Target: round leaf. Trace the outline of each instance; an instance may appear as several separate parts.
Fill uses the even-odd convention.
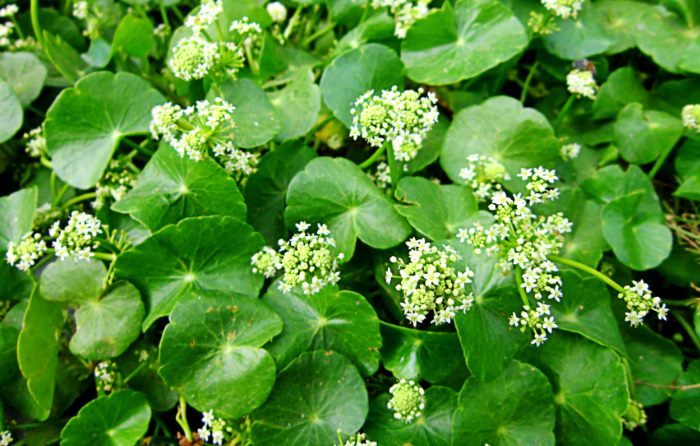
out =
[[[281,446],[288,446],[304,444],[314,445],[335,444],[339,431],[341,436],[346,436],[359,430],[365,420],[368,410],[368,398],[363,380],[353,365],[343,356],[333,352],[315,351],[301,354],[278,375],[272,395],[264,405],[253,414],[253,440],[255,444],[273,444]]]
[[[402,46],[401,58],[405,65],[408,77],[417,82],[433,85],[445,85],[472,78],[510,59],[518,54],[526,47],[528,40],[524,27],[507,6],[496,0],[458,0],[453,8],[449,2],[445,2],[441,10],[435,11],[417,22],[410,28]]]
[[[61,433],[61,446],[132,446],[146,433],[151,416],[151,410],[145,397],[141,393],[128,389],[123,389],[105,397],[98,398],[83,406],[76,416],[69,420]]]
[[[597,119],[609,118],[617,116],[618,112],[627,104],[636,102],[645,105],[649,103],[649,94],[644,88],[639,77],[633,68],[629,67],[623,67],[613,72],[602,85],[593,104],[594,117]],[[613,3],[609,1],[605,4]]]
[[[199,296],[180,302],[173,311],[160,343],[159,359],[161,366],[159,373],[171,387],[177,387],[190,404],[201,412],[212,410],[218,415],[227,418],[238,418],[247,414],[264,402],[271,390],[275,379],[275,364],[272,357],[260,346],[282,331],[282,322],[276,314],[257,299],[214,293]]]
[[[663,112],[644,110],[641,104],[631,103],[621,110],[617,118],[614,129],[616,139],[620,153],[624,159],[631,163],[645,164],[655,160],[661,154],[671,150],[683,133],[683,126],[681,120]]]
[[[10,84],[4,81],[0,80],[0,143],[4,142],[11,138],[19,129],[22,125],[23,119],[23,110],[19,99],[15,94]]]
[[[128,280],[137,286],[147,299],[149,311],[143,325],[145,330],[158,318],[169,314],[180,299],[191,297],[192,292],[204,290],[229,292],[256,298],[262,284],[262,276],[251,271],[250,258],[263,247],[262,237],[246,224],[230,217],[199,217],[182,220],[176,225],[168,225],[131,250],[124,253],[117,259],[115,268],[117,276]]]
[[[81,260],[70,258],[55,261],[46,267],[40,276],[39,283],[42,296],[47,300],[76,303],[96,300],[101,293],[107,272],[102,262],[95,260]]]
[[[0,55],[0,78],[9,84],[22,105],[25,107],[38,97],[43,87],[47,72],[45,67],[33,53],[23,52],[5,52]]]
[[[145,57],[155,48],[156,42],[154,38],[153,26],[149,20],[131,15],[127,15],[119,24],[115,32],[111,48],[113,52],[120,50],[128,55],[136,57]]]
[[[314,82],[314,76],[309,68],[297,70],[289,84],[280,90],[269,94],[270,100],[280,117],[282,128],[275,138],[279,141],[284,141],[300,137],[312,129],[317,120],[321,104],[319,87]]]
[[[38,190],[35,186],[30,188],[22,189],[9,195],[0,198],[0,251],[5,252],[9,242],[19,243],[23,235],[31,230],[35,210],[37,206]]]
[[[556,22],[559,30],[543,38],[546,49],[551,53],[562,59],[569,60],[578,60],[605,52],[612,43],[607,36],[607,30],[603,21],[603,15],[587,1],[576,19],[563,19]]]
[[[124,72],[116,74],[105,72],[97,72],[82,78],[74,87],[63,90],[49,109],[44,125],[48,152],[51,156],[54,170],[58,176],[72,186],[84,189],[94,186],[101,176],[121,138],[129,135],[146,134],[151,120],[151,109],[164,101],[162,95],[138,76]]]

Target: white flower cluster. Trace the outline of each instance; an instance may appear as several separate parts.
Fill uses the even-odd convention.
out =
[[[431,0],[419,0],[415,1],[409,0],[372,0],[372,7],[376,9],[385,7],[389,8],[390,13],[394,16],[395,22],[395,36],[401,39],[405,38],[410,27],[418,20],[428,15],[429,11],[428,6]]]
[[[106,394],[117,390],[120,385],[121,378],[121,374],[119,373],[115,362],[107,360],[108,361],[102,361],[97,364],[94,370],[95,381],[97,392]]]
[[[204,0],[195,14],[189,15],[183,24],[192,31],[194,35],[199,35],[207,30],[208,27],[215,22],[219,14],[223,12],[222,0]]]
[[[467,291],[466,285],[470,283],[474,273],[467,267],[462,271],[458,271],[452,264],[461,258],[452,247],[448,246],[439,247],[431,244],[424,239],[411,238],[406,244],[409,249],[409,259],[408,263],[393,256],[389,259],[398,269],[398,277],[394,277],[391,266],[386,273],[385,279],[388,285],[396,278],[400,281],[395,288],[403,294],[404,299],[401,304],[405,316],[414,326],[424,321],[429,313],[433,311],[432,323],[436,325],[451,322],[458,312],[470,309],[474,299],[472,293]]]
[[[232,431],[232,430],[223,419],[215,417],[212,410],[202,413],[202,427],[198,429],[197,433],[200,439],[205,442],[209,442],[210,438],[212,443],[216,445],[222,445],[225,439],[226,433]]]
[[[594,77],[594,73],[590,70],[575,68],[567,74],[566,83],[567,81],[567,87],[569,92],[578,96],[579,97],[585,97],[594,100],[596,97],[598,87]]]
[[[73,3],[72,10],[72,15],[76,18],[80,20],[86,20],[88,16],[89,6],[87,0],[78,0]]]
[[[558,325],[554,322],[554,318],[550,314],[550,306],[539,301],[536,308],[532,309],[528,306],[524,306],[519,317],[516,313],[512,314],[509,320],[510,326],[519,327],[523,331],[529,328],[533,331],[533,339],[530,343],[537,346],[542,345],[547,339],[547,334],[551,334],[553,329],[558,328]]]
[[[307,295],[315,294],[329,284],[336,284],[340,279],[338,268],[338,261],[344,258],[343,254],[334,255],[335,241],[331,236],[327,226],[319,223],[316,233],[306,232],[310,225],[304,221],[296,224],[298,232],[288,241],[278,240],[279,251],[266,247],[252,257],[253,272],[260,273],[269,278],[273,277],[278,271],[283,271],[283,276],[279,283],[279,289],[285,292],[289,292],[293,289],[300,286],[303,293]]]
[[[277,1],[267,3],[266,9],[273,21],[277,23],[281,23],[285,21],[287,17],[287,8],[281,3]]]
[[[505,168],[501,163],[492,157],[478,154],[472,154],[467,157],[468,163],[466,167],[462,168],[459,173],[459,177],[472,189],[474,194],[480,201],[484,201],[488,199],[494,191],[499,191],[503,188],[500,183],[505,180],[510,180],[510,177]]]
[[[217,145],[213,149],[213,154],[222,164],[225,170],[238,182],[243,182],[247,177],[256,172],[260,157],[258,153],[243,150],[235,148],[231,142]]]
[[[576,158],[580,153],[582,146],[577,143],[564,144],[560,149],[560,154],[564,160],[568,160]]]
[[[23,235],[19,243],[9,242],[7,247],[6,260],[9,265],[17,267],[21,271],[28,271],[47,250],[47,246],[40,233],[29,232]]]
[[[658,319],[662,320],[666,320],[668,312],[667,306],[661,302],[661,298],[653,296],[648,285],[642,280],[639,281],[633,281],[633,286],[624,286],[624,291],[618,294],[619,298],[624,300],[628,311],[626,313],[625,321],[630,323],[631,326],[635,327],[643,323],[644,318],[651,310],[657,313]]]
[[[186,156],[195,161],[199,161],[205,158],[210,150],[214,153],[225,153],[230,145],[229,140],[235,127],[232,115],[235,107],[221,98],[216,98],[214,103],[204,100],[197,101],[196,105],[184,108],[171,103],[160,105],[152,109],[152,118],[150,129],[154,139],[161,137],[173,147],[182,157]]]
[[[47,148],[42,126],[40,126],[31,130],[23,135],[23,139],[26,144],[25,150],[28,155],[33,158],[40,158],[41,156],[46,154]]]
[[[29,49],[33,48],[37,42],[31,37],[23,37],[21,30],[19,30],[15,16],[19,10],[18,6],[15,4],[10,4],[0,9],[0,18],[7,20],[3,23],[0,23],[0,48],[7,48],[12,50]],[[15,31],[18,35],[15,36]]]
[[[172,56],[167,64],[175,76],[184,80],[189,81],[205,77],[218,61],[220,56],[218,49],[218,45],[207,40],[197,35],[180,39],[173,49]]]
[[[353,119],[350,135],[353,139],[364,138],[372,147],[380,147],[387,141],[391,143],[396,161],[408,162],[416,157],[424,139],[438,119],[437,98],[434,93],[430,92],[425,96],[421,97],[424,92],[423,88],[416,90],[406,90],[400,93],[395,85],[391,90],[383,90],[380,95],[375,95],[373,90],[368,91],[357,99],[351,112]]]
[[[0,9],[0,18],[11,18],[15,16],[19,11],[18,5],[14,4],[8,4]]]
[[[380,189],[390,194],[391,182],[390,168],[388,164],[384,161],[377,163],[377,165],[374,173],[368,172],[367,174],[372,180],[375,185]]]
[[[102,177],[98,182],[95,189],[96,197],[92,203],[93,209],[101,209],[105,204],[109,200],[119,201],[126,193],[130,189],[136,184],[136,175],[134,171],[130,170],[128,161],[123,158],[119,158],[110,161],[106,170]]]
[[[12,444],[13,438],[10,432],[10,431],[5,430],[1,432],[0,433],[0,446],[8,446]]]
[[[700,104],[690,104],[683,107],[681,115],[684,126],[689,129],[700,133]]]
[[[80,259],[89,259],[94,255],[93,250],[97,248],[100,244],[94,240],[98,235],[102,233],[101,222],[94,216],[83,212],[73,211],[70,216],[68,221],[64,228],[61,228],[60,221],[56,221],[49,229],[49,234],[54,240],[52,244],[56,256],[63,260],[69,257],[74,257]]]
[[[554,171],[540,167],[533,169],[522,169],[518,176],[526,182],[526,195],[516,194],[511,197],[503,191],[493,192],[489,209],[495,212],[495,222],[487,228],[478,223],[468,229],[464,228],[459,230],[458,237],[461,241],[472,245],[476,254],[485,251],[487,255],[496,255],[499,259],[499,266],[506,271],[516,267],[521,288],[538,300],[544,297],[557,301],[561,300],[561,278],[556,274],[559,268],[547,257],[558,254],[563,245],[565,234],[572,230],[571,222],[560,213],[546,217],[538,216],[533,213],[529,206],[558,198],[559,194],[557,189],[550,186],[558,179]],[[535,330],[536,339],[543,342],[542,333]],[[531,312],[530,308],[526,305],[525,312]],[[531,326],[528,322],[520,327]]]
[[[583,5],[583,0],[541,0],[543,6],[553,14],[563,19],[576,18]]]
[[[411,380],[401,379],[388,390],[392,397],[386,406],[394,412],[395,418],[408,423],[421,416],[426,404],[425,393],[424,389],[418,384]]]
[[[367,439],[366,434],[362,433],[358,433],[350,438],[344,443],[344,446],[377,446],[377,443]],[[343,446],[342,444],[338,446]]]
[[[233,32],[238,34],[239,38],[244,40],[249,39],[255,39],[259,37],[262,33],[262,28],[258,23],[250,21],[248,17],[244,17],[241,19],[232,21],[229,27],[229,31]]]

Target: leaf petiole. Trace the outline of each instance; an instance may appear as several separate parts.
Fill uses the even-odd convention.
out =
[[[549,256],[550,260],[568,265],[585,272],[593,276],[602,281],[612,288],[619,292],[624,292],[624,288],[616,282],[609,277],[589,266],[579,262],[558,256],[551,255],[553,256]]]

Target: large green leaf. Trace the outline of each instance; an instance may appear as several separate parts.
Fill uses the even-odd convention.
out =
[[[5,52],[0,55],[0,78],[9,84],[22,105],[26,107],[28,105],[38,97],[43,87],[47,72],[45,67],[33,53],[23,52]]]
[[[393,412],[386,407],[390,398],[388,394],[381,395],[371,402],[368,420],[364,428],[368,438],[384,446],[449,446],[453,444],[452,437],[453,416],[457,405],[457,395],[453,390],[444,387],[432,386],[425,391],[426,406],[422,412],[421,416],[409,423],[396,419]]]
[[[361,294],[350,291],[341,291],[334,287],[327,287],[317,294],[307,296],[297,292],[284,293],[274,284],[263,299],[281,316],[285,329],[267,347],[279,366],[283,367],[299,354],[306,350],[332,350],[342,354],[352,361],[364,375],[371,375],[378,370],[382,340],[379,330],[379,320],[374,310]]]
[[[48,152],[51,156],[54,170],[58,176],[70,185],[83,189],[94,186],[101,176],[119,142],[124,136],[146,134],[151,120],[151,109],[164,101],[163,96],[140,77],[124,72],[116,74],[105,72],[97,72],[84,77],[73,87],[63,90],[56,99],[48,111],[44,125]]]
[[[632,67],[623,67],[613,72],[602,85],[593,104],[594,117],[598,119],[611,118],[617,116],[618,112],[626,105],[632,103],[639,103],[643,106],[647,105],[649,101],[649,94],[644,88],[638,75]],[[615,3],[608,1],[607,3]]]
[[[475,77],[484,72],[517,55],[527,46],[528,40],[524,27],[507,6],[497,0],[458,0],[453,8],[450,2],[445,2],[442,9],[433,12],[413,25],[402,44],[401,57],[406,67],[408,77],[417,82],[433,85],[444,85]]]
[[[255,444],[273,444],[281,446],[335,444],[339,435],[346,436],[358,431],[364,422],[368,411],[368,398],[364,383],[360,375],[351,362],[338,353],[327,351],[315,351],[301,354],[278,375],[272,395],[260,409],[253,413],[253,440]]]
[[[135,186],[120,200],[113,205],[112,209],[118,212],[127,213],[153,231],[188,217],[215,215],[229,216],[244,220],[246,215],[246,206],[234,180],[219,166],[211,159],[196,161],[181,156],[169,146],[164,144],[158,150],[142,171]]]
[[[700,389],[696,388],[686,389],[680,388],[671,399],[670,410],[671,417],[678,421],[684,425],[696,430],[700,430]],[[692,360],[689,364],[686,370],[678,381],[678,386],[686,386],[697,385],[700,381],[700,360]]]
[[[644,110],[642,105],[638,103],[632,103],[621,109],[614,127],[616,140],[621,155],[627,162],[638,164],[645,164],[655,160],[659,155],[670,151],[681,136],[683,131],[683,126],[680,119],[663,112],[648,110]]]
[[[107,396],[96,399],[83,406],[76,416],[70,419],[61,433],[61,446],[133,446],[146,433],[151,416],[151,410],[145,397],[141,393],[128,389],[124,389]]]
[[[58,362],[60,332],[64,322],[60,304],[46,300],[40,295],[39,288],[35,286],[27,308],[25,312],[17,347],[18,361],[21,372],[26,381],[27,388],[38,418],[43,421],[49,416],[54,398],[55,388],[55,379]]]
[[[315,152],[305,145],[290,144],[281,147],[266,154],[260,161],[257,172],[251,175],[248,179],[244,193],[249,210],[248,217],[248,222],[263,235],[269,244],[274,244],[287,233],[284,220],[285,199],[287,194],[288,185],[297,172],[301,171],[307,163],[316,157]]]
[[[11,138],[21,128],[23,121],[23,110],[19,99],[15,94],[10,84],[4,81],[0,80],[0,143],[4,142]]]
[[[454,416],[453,437],[460,440],[460,445],[469,446],[481,446],[488,444],[493,446],[554,445],[555,440],[553,432],[555,421],[555,413],[551,386],[544,375],[534,367],[514,360],[493,382],[482,382],[473,377],[466,381],[459,395],[459,404]]]
[[[83,302],[75,313],[76,331],[70,342],[70,349],[74,354],[89,359],[100,359],[116,357],[123,353],[140,334],[141,323],[144,317],[145,311],[139,292],[134,286],[127,282],[118,282],[103,295],[100,299]]]
[[[148,328],[157,318],[168,315],[179,300],[191,298],[193,292],[204,290],[229,292],[251,297],[257,296],[263,281],[262,275],[252,273],[250,259],[263,245],[262,237],[246,224],[231,217],[213,217],[186,218],[177,224],[165,227],[131,250],[119,256],[115,267],[117,276],[128,280],[137,286],[146,298],[149,309],[143,324],[144,329]]]
[[[611,350],[594,344],[575,335],[556,333],[543,346],[536,350],[530,349],[525,356],[549,377],[555,392],[554,401],[557,408],[557,440],[562,444],[578,446],[617,444],[622,434],[621,418],[628,406],[629,398],[625,368],[617,355]]]
[[[547,50],[561,59],[570,60],[577,60],[603,53],[610,47],[611,43],[607,35],[607,30],[603,21],[603,15],[589,2],[585,2],[582,9],[576,19],[562,19],[555,21],[559,30],[543,38]]]
[[[0,252],[5,252],[9,242],[18,243],[24,234],[31,230],[35,210],[37,206],[38,189],[35,186],[30,188],[22,189],[9,195],[0,198]]]
[[[205,294],[179,303],[173,311],[160,343],[159,359],[161,366],[159,373],[171,387],[177,388],[190,404],[201,412],[212,410],[218,415],[227,418],[238,418],[247,414],[262,404],[268,396],[275,380],[275,364],[272,358],[261,346],[282,331],[282,320],[260,300],[217,293]]]
[[[402,89],[404,84],[403,65],[394,51],[387,47],[377,44],[368,44],[350,51],[334,59],[326,68],[321,79],[320,86],[324,102],[331,110],[335,116],[349,128],[352,124],[353,119],[350,113],[357,98],[369,90],[374,90],[377,95],[383,89],[387,90],[394,86]]]
[[[55,261],[47,266],[42,272],[39,281],[40,290],[43,297],[48,300],[64,302],[78,303],[97,300],[102,290],[107,273],[103,263],[93,259],[83,260],[68,258],[69,259]]]
[[[289,185],[285,218],[288,225],[302,220],[327,223],[339,249],[348,259],[352,256],[357,238],[373,248],[384,249],[398,245],[410,234],[410,227],[400,214],[394,208],[391,199],[374,185],[371,180],[358,166],[346,159],[322,157],[311,161],[306,165],[305,169],[297,174]]]
[[[503,96],[489,98],[481,104],[465,108],[456,115],[446,136],[440,160],[441,166],[453,182],[460,183],[465,182],[459,176],[459,172],[467,163],[467,157],[472,154],[480,154],[493,157],[505,166],[511,178],[515,179],[521,168],[529,168],[539,166],[552,166],[559,157],[558,145],[551,127],[546,118],[536,110],[524,107],[515,99]]]
[[[308,67],[297,71],[289,84],[280,90],[269,94],[270,100],[280,117],[282,128],[275,138],[280,141],[284,141],[300,137],[307,133],[315,124],[320,110],[321,102],[320,88],[314,83],[314,75]]]
[[[476,199],[468,187],[456,185],[439,185],[424,177],[404,177],[398,184],[395,194],[398,200],[404,204],[395,206],[398,212],[405,217],[416,230],[425,236],[436,241],[450,238],[455,236],[460,228],[467,226],[478,211],[478,207]]]
[[[585,5],[584,8],[592,8],[598,12],[597,20],[601,22],[603,29],[608,40],[607,54],[614,54],[619,53],[636,46],[636,41],[635,28],[640,23],[640,18],[644,12],[642,9],[637,7],[640,3],[636,1],[626,0],[599,0]]]

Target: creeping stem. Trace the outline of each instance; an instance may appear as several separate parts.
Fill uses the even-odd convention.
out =
[[[519,267],[517,267],[515,273],[515,277],[516,283],[520,297],[524,305],[529,307],[529,301],[526,293],[523,287],[522,286],[522,269]]]
[[[616,282],[609,277],[593,268],[590,267],[582,263],[559,256],[553,255],[549,256],[550,260],[568,265],[590,274],[598,279],[602,281],[612,288],[619,292],[624,292],[624,288]]]

